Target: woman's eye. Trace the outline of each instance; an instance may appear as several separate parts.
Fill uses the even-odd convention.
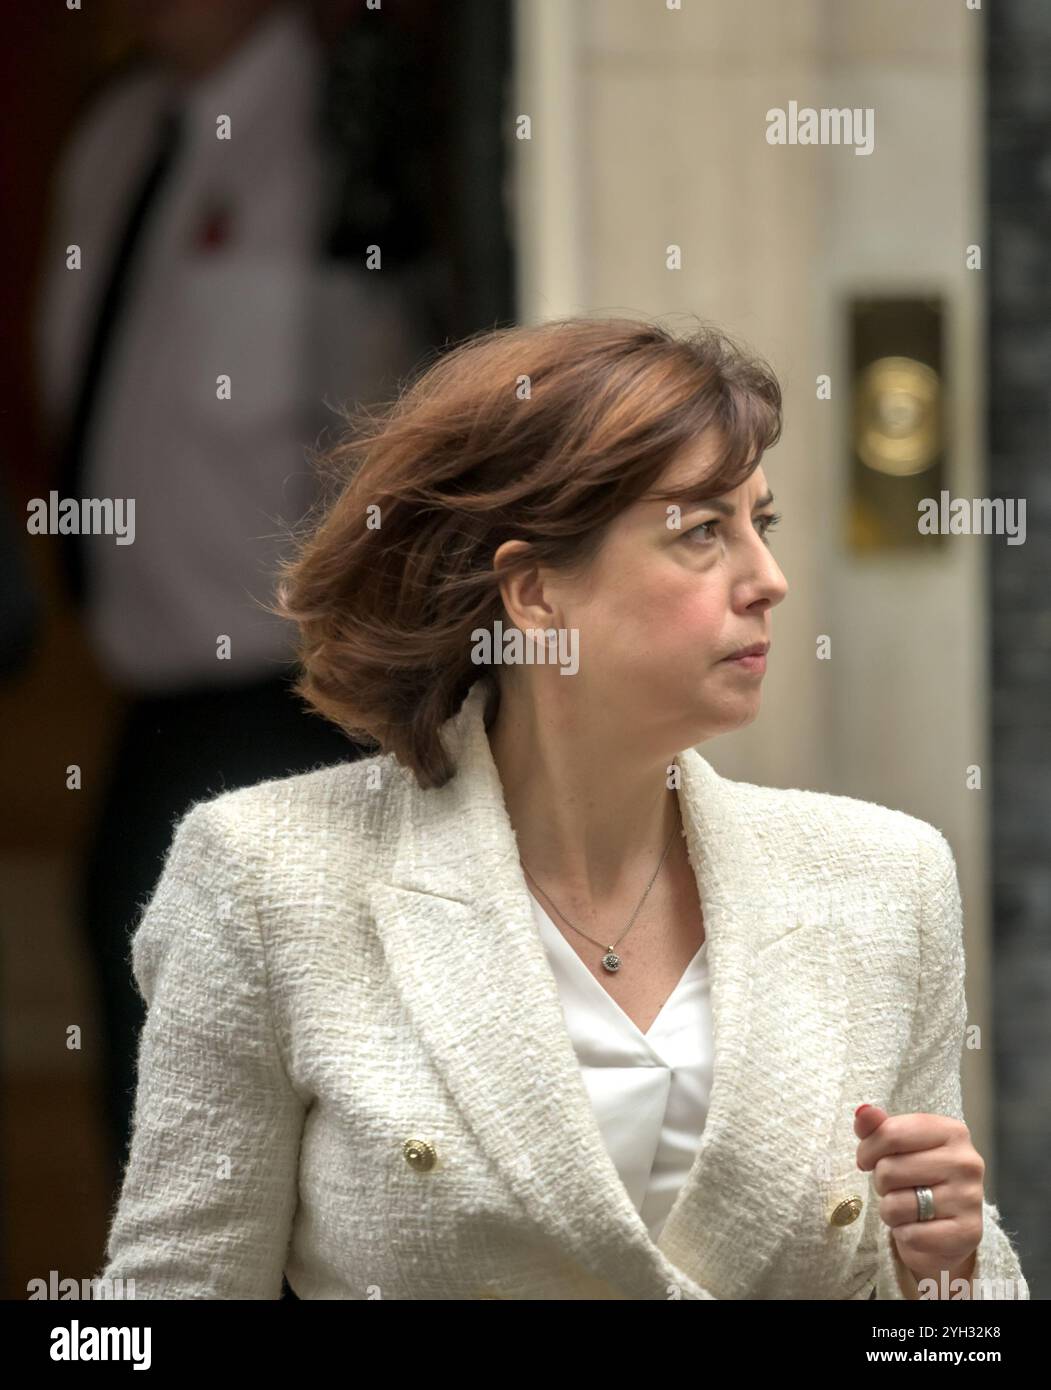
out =
[[[714,539],[714,529],[721,524],[717,519],[698,524],[683,534],[692,537],[697,532],[705,532],[710,533],[702,538],[703,543]],[[764,540],[768,533],[776,527],[782,518],[780,514],[774,513],[770,514],[763,514],[758,520],[763,523],[762,534]]]

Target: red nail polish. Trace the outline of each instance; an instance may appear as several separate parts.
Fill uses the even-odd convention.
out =
[[[864,1108],[871,1108],[870,1103],[865,1103],[858,1107],[855,1113],[855,1118]]]

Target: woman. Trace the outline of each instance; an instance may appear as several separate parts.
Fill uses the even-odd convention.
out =
[[[776,520],[760,457],[780,436],[781,391],[768,368],[707,327],[680,341],[659,326],[624,320],[570,320],[484,333],[438,359],[385,411],[360,418],[325,460],[338,487],[308,524],[280,585],[278,610],[300,624],[300,695],[354,738],[375,740],[377,756],[224,793],[192,807],[178,825],[163,876],[133,940],[133,970],[150,1008],[141,1043],[135,1131],[103,1277],[135,1279],[135,1297],[279,1297],[283,1272],[299,1298],[738,1299],[917,1297],[927,1277],[1007,1279],[995,1296],[1028,1296],[1016,1255],[981,1187],[983,1166],[961,1119],[959,1059],[966,1014],[960,902],[952,851],[938,830],[912,816],[849,798],[740,783],[719,776],[694,746],[756,718],[774,607],[787,591],[768,539]]]

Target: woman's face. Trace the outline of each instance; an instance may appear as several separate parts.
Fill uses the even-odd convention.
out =
[[[678,747],[690,746],[753,721],[759,712],[764,664],[724,660],[734,650],[771,639],[771,609],[784,598],[788,585],[771,551],[767,533],[774,512],[764,471],[758,467],[743,485],[715,501],[639,502],[616,518],[587,576],[576,582],[548,575],[543,583],[546,602],[558,606],[562,622],[579,630],[579,672],[561,681],[581,681],[580,694],[625,727],[641,716],[650,732],[660,730]],[[688,487],[702,481],[710,463],[703,443],[670,466],[658,485]]]

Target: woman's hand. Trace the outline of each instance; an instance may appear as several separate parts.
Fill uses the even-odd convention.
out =
[[[864,1105],[855,1113],[854,1130],[860,1141],[856,1158],[860,1170],[873,1172],[881,1219],[890,1229],[901,1262],[917,1281],[928,1277],[940,1282],[943,1270],[949,1280],[971,1277],[983,1229],[984,1161],[971,1143],[969,1130],[962,1121],[946,1116],[920,1113],[892,1116],[878,1106]],[[934,1219],[919,1222],[915,1190],[919,1185],[931,1188],[934,1200]]]

